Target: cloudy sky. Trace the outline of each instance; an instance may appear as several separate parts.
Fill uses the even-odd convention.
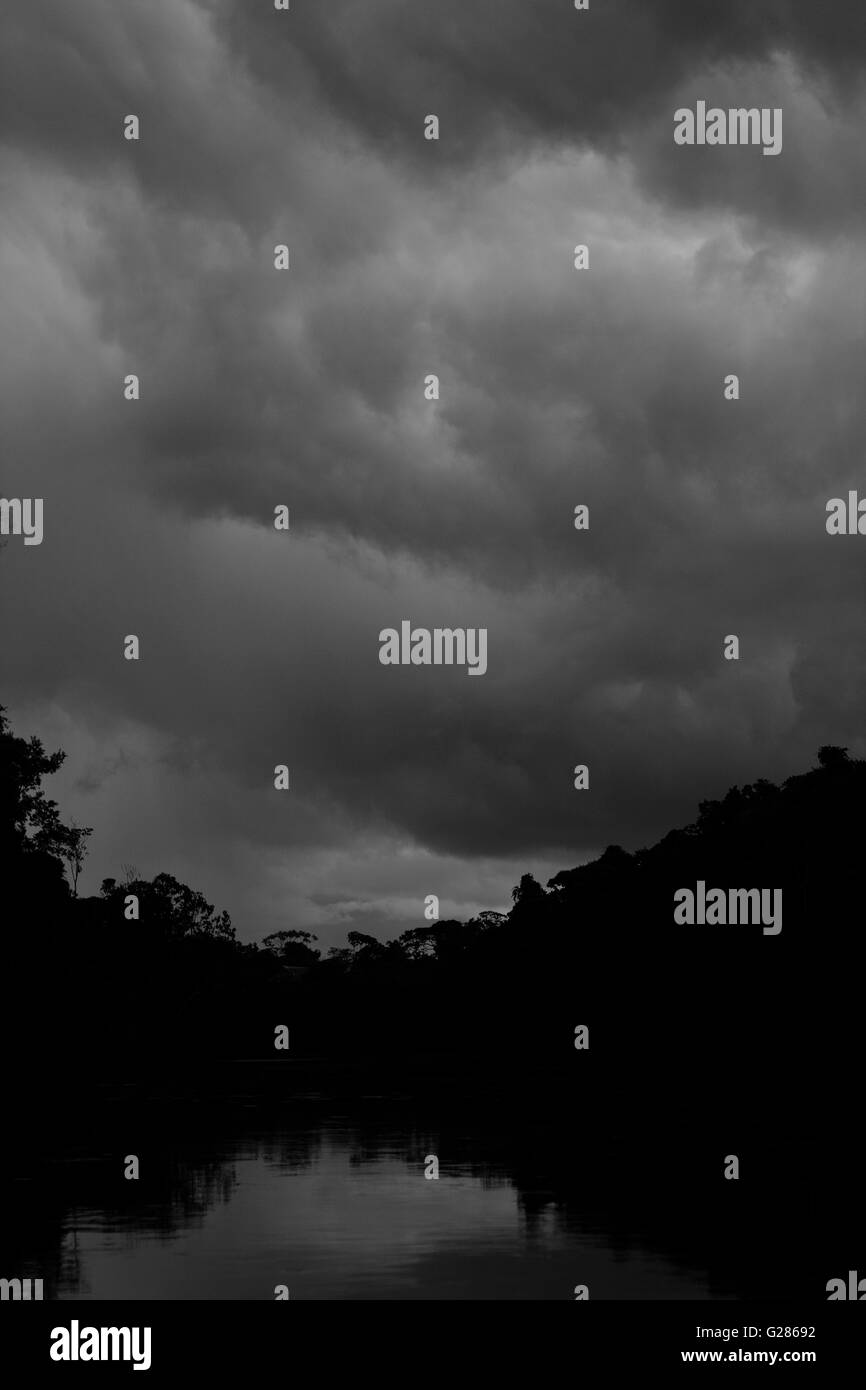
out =
[[[0,553],[0,695],[17,729],[69,754],[52,787],[66,817],[95,827],[83,891],[127,865],[177,874],[230,912],[243,939],[298,925],[337,945],[351,928],[388,936],[422,922],[424,895],[438,893],[443,917],[505,906],[522,871],[546,878],[615,841],[632,850],[695,816],[698,801],[739,782],[803,771],[825,741],[865,756],[864,539],[826,535],[826,500],[866,486],[864,467],[866,312],[866,18],[861,1],[593,0],[586,14],[559,0],[293,0],[288,14],[261,0],[2,0],[0,46],[0,495],[45,498],[45,542],[33,548],[11,537]],[[697,102],[783,108],[783,152],[675,146],[673,111]],[[379,630],[408,618],[419,625],[488,628],[488,673],[379,665]],[[590,792],[572,790],[574,764],[590,765]],[[291,767],[291,792],[273,790],[275,764]],[[140,375],[141,401],[123,400],[123,377]],[[141,638],[138,664],[121,656],[126,633]],[[275,244],[291,246],[291,270],[274,270]],[[139,143],[122,139],[127,113],[141,118]],[[273,509],[290,507],[291,532],[274,532]],[[724,400],[724,376],[740,375],[741,400]],[[573,530],[576,504],[590,506],[590,531]],[[441,400],[424,400],[426,374],[440,375]],[[573,269],[575,244],[590,246],[590,270]],[[739,663],[721,657],[728,633],[741,640]],[[439,142],[422,138],[427,114],[440,117]]]

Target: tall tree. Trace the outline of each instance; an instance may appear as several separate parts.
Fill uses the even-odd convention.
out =
[[[0,706],[0,853],[9,858],[4,862],[13,862],[25,856],[46,855],[70,865],[70,874],[75,888],[86,851],[85,843],[92,828],[64,824],[61,820],[56,802],[46,796],[41,785],[43,778],[57,771],[66,759],[63,751],[47,754],[39,738],[23,739],[13,733],[4,708]]]

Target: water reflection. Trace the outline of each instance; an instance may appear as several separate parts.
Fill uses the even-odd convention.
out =
[[[336,1116],[321,1124],[234,1136],[204,1158],[191,1147],[159,1158],[142,1150],[142,1180],[124,1183],[113,1161],[109,1180],[105,1155],[83,1158],[76,1173],[68,1169],[60,1187],[74,1186],[77,1200],[61,1214],[58,1256],[45,1293],[61,1299],[273,1299],[275,1285],[287,1285],[292,1299],[572,1299],[575,1284],[587,1284],[593,1299],[700,1299],[732,1296],[732,1290],[712,1285],[699,1259],[660,1253],[632,1233],[611,1235],[611,1218],[593,1214],[592,1191],[556,1198],[538,1167],[516,1181],[512,1164],[483,1157],[497,1146],[487,1137],[465,1133],[455,1136],[353,1123]],[[423,1178],[427,1154],[439,1154],[440,1179]]]

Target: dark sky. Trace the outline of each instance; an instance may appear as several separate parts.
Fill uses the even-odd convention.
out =
[[[505,905],[522,871],[546,877],[615,841],[632,850],[696,815],[697,802],[739,782],[803,771],[826,741],[865,756],[864,539],[827,536],[826,500],[863,488],[866,325],[866,7],[857,2],[593,0],[585,15],[563,0],[294,0],[287,15],[257,0],[4,0],[0,20],[0,494],[45,497],[43,546],[11,539],[0,554],[0,696],[17,728],[69,753],[52,786],[65,815],[95,827],[84,892],[129,862],[145,875],[171,871],[230,911],[242,938],[300,925],[337,944],[351,928],[389,935],[421,923],[425,894],[438,893],[444,917]],[[418,625],[488,628],[488,672],[380,666],[378,632],[406,617]],[[672,142],[675,109],[708,104],[783,108],[784,150],[681,148]],[[125,373],[141,375],[141,402],[122,400]],[[290,765],[292,792],[273,791],[274,764]],[[572,791],[572,767],[590,764],[590,792]],[[140,635],[142,660],[122,660],[124,634]],[[276,504],[292,509],[288,536],[271,527]],[[291,271],[273,270],[273,246],[291,246]],[[721,658],[727,633],[741,637],[740,663]],[[138,144],[121,138],[126,113],[142,120]],[[573,270],[573,245],[590,245],[590,271]],[[590,505],[591,531],[573,531],[573,508]],[[424,401],[424,376],[441,376],[442,400]],[[739,373],[741,401],[724,401],[723,379]],[[440,116],[440,142],[422,139],[426,114]]]

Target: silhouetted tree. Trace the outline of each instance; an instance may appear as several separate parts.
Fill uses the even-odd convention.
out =
[[[73,821],[70,829],[68,842],[62,851],[62,856],[67,866],[69,872],[73,896],[77,897],[78,891],[78,882],[83,866],[87,851],[85,842],[92,832],[92,828],[80,827]]]
[[[435,931],[435,923],[408,929],[398,939],[398,943],[407,958],[411,960],[432,959],[436,956],[437,945]]]
[[[11,922],[17,913],[30,915],[39,908],[49,909],[49,902],[56,905],[70,894],[64,873],[63,862],[79,863],[83,858],[85,841],[90,832],[89,828],[64,825],[60,818],[56,802],[46,796],[41,785],[43,778],[58,770],[65,758],[63,751],[47,754],[39,738],[24,739],[13,734],[4,709],[0,706],[0,863],[3,867],[4,913]]]
[[[510,920],[513,925],[521,925],[544,908],[546,895],[544,889],[530,873],[525,873],[512,893],[513,905],[510,915]]]
[[[114,878],[104,880],[101,887],[102,898],[109,903],[117,905],[118,921],[123,921],[123,901],[128,894],[135,894],[139,900],[139,919],[153,933],[160,933],[168,939],[208,938],[212,940],[235,941],[235,932],[228,912],[217,912],[201,893],[181,883],[169,874],[160,873],[150,882],[138,879],[119,886]]]
[[[42,779],[58,770],[65,760],[65,752],[46,753],[40,740],[34,736],[27,740],[13,735],[4,708],[0,705],[0,844],[6,853],[20,854],[36,851],[62,859],[84,857],[84,840],[91,834],[90,828],[64,825],[60,818],[56,802],[47,798],[41,787]]]
[[[698,820],[630,853],[619,846],[550,879],[546,890],[527,872],[513,890],[511,911],[415,925],[390,942],[356,930],[321,960],[314,934],[293,928],[271,933],[258,948],[238,943],[229,915],[168,873],[147,881],[130,866],[123,882],[107,878],[98,897],[75,897],[87,829],[64,823],[40,783],[63,762],[63,753],[47,754],[38,739],[17,738],[0,709],[0,849],[7,952],[0,975],[0,1012],[10,1037],[35,1048],[44,1036],[46,1066],[57,1066],[57,1037],[67,1055],[101,1068],[198,1054],[205,1035],[210,1056],[272,1055],[270,1020],[288,1018],[302,1051],[342,1058],[367,1051],[389,1060],[432,1052],[445,1069],[480,1057],[497,1077],[524,1068],[532,1086],[566,1084],[578,1064],[582,1095],[630,1092],[655,1105],[654,1085],[673,1086],[673,1100],[719,1095],[729,1071],[732,1095],[748,1094],[748,1081],[775,1046],[796,1046],[808,989],[810,1038],[826,1039],[797,1053],[797,1065],[773,1076],[815,1097],[834,1099],[832,1057],[852,1054],[859,998],[860,826],[866,786],[866,765],[832,744],[818,749],[818,766],[777,786],[761,779],[699,804]],[[770,942],[757,930],[720,931],[676,924],[672,895],[702,879],[711,888],[784,889],[784,931]],[[584,1054],[570,1045],[573,1025],[588,1020],[594,1042]],[[129,893],[139,899],[138,919],[125,916]]]
[[[295,965],[311,965],[320,959],[320,952],[312,947],[311,943],[318,939],[314,934],[301,930],[282,930],[271,934],[262,940],[262,947],[280,959],[284,964]]]
[[[843,766],[850,761],[847,748],[830,745],[822,745],[818,751],[818,760],[820,767],[830,769]]]

